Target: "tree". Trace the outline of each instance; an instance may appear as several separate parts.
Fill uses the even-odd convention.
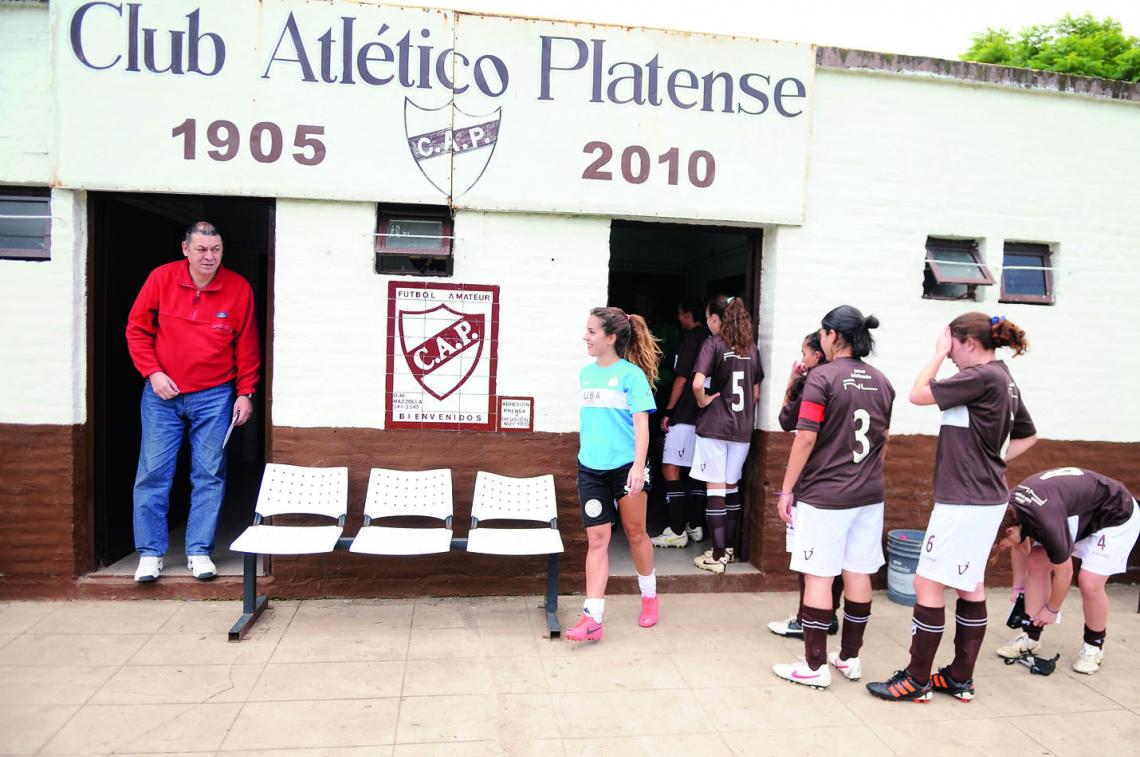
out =
[[[1099,21],[1089,14],[1076,17],[1067,14],[1054,24],[1029,26],[1021,30],[1016,38],[1006,29],[988,29],[983,33],[974,36],[970,49],[961,56],[962,60],[1135,82],[1140,81],[1140,39],[1124,34],[1120,22],[1110,18]]]

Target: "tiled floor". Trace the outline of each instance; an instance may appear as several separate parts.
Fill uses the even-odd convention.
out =
[[[1064,655],[1056,673],[1046,678],[1001,663],[992,651],[1011,633],[1003,625],[1007,592],[998,590],[991,601],[992,624],[976,674],[979,699],[966,705],[944,696],[927,705],[885,703],[869,697],[862,685],[837,678],[827,692],[799,688],[774,678],[770,665],[801,654],[800,644],[768,634],[765,622],[785,615],[795,599],[791,594],[663,595],[661,625],[650,630],[636,628],[636,597],[608,599],[605,642],[584,646],[547,640],[538,597],[403,601],[275,602],[244,643],[227,643],[226,632],[240,610],[235,601],[0,602],[0,753],[84,754],[433,755],[555,754],[748,755],[1135,754],[1140,740],[1140,615],[1136,615],[1136,587],[1114,586],[1105,667],[1093,677],[1081,676],[1068,668],[1080,644],[1080,601],[1075,591],[1066,604],[1064,624],[1046,631],[1046,644]],[[877,595],[863,653],[866,681],[886,677],[906,660],[910,611]],[[566,624],[576,617],[578,598],[564,598],[561,616]],[[953,645],[946,637],[938,662],[948,661]]]

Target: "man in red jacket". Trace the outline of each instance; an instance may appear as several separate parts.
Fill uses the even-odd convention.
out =
[[[181,248],[186,260],[162,265],[152,271],[132,307],[126,331],[129,352],[136,368],[146,380],[141,399],[142,440],[134,492],[134,537],[140,559],[134,580],[145,583],[159,578],[168,544],[167,516],[170,489],[183,436],[188,435],[191,448],[191,503],[185,545],[189,571],[199,580],[213,579],[217,571],[210,557],[225,488],[225,442],[230,425],[241,426],[252,416],[252,398],[259,380],[260,352],[252,290],[245,278],[222,267],[223,247],[221,236],[212,224],[201,220],[188,228]]]

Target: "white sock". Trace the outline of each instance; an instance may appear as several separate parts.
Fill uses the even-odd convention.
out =
[[[603,620],[604,608],[605,602],[604,598],[587,598],[584,603],[583,612],[590,616],[600,624]]]
[[[639,588],[643,597],[648,598],[653,598],[657,596],[655,570],[647,576],[637,574]]]

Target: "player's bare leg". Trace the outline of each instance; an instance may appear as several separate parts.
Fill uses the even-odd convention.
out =
[[[1084,642],[1078,658],[1073,664],[1073,670],[1090,675],[1098,670],[1103,660],[1103,647],[1106,631],[1109,601],[1104,588],[1108,577],[1082,569],[1078,578],[1078,584],[1081,592],[1085,618],[1084,629]]]
[[[647,495],[643,492],[636,495],[628,495],[620,500],[619,513],[635,565],[642,597],[641,610],[639,614],[639,626],[646,628],[656,625],[658,620],[658,604],[654,566],[653,546],[646,531],[646,523]]]

